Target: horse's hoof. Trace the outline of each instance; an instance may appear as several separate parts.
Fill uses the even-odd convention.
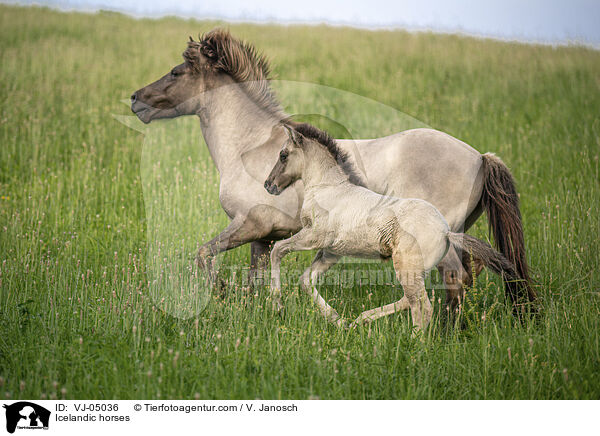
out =
[[[195,260],[196,265],[199,269],[204,270],[208,269],[207,268],[207,265],[206,258],[202,256],[197,256]]]
[[[208,254],[204,253],[198,253],[195,260],[197,267],[203,271],[210,271],[212,268],[212,264],[214,257]]]
[[[223,279],[219,278],[218,278],[216,284],[215,282],[215,287],[216,295],[217,295],[222,299],[226,299],[229,293],[229,289],[227,288],[226,283]]]

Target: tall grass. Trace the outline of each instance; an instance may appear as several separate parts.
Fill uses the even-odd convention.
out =
[[[586,48],[536,46],[455,36],[328,27],[230,25],[232,33],[250,41],[271,58],[277,79],[317,83],[359,94],[395,108],[428,125],[458,137],[482,151],[494,151],[512,168],[520,191],[527,248],[543,310],[538,319],[520,324],[510,314],[499,279],[484,273],[469,294],[457,329],[440,323],[443,295],[435,290],[436,316],[423,340],[411,337],[409,314],[400,314],[350,332],[328,326],[306,297],[294,285],[287,287],[284,316],[273,314],[264,291],[250,292],[231,267],[249,264],[248,246],[226,253],[221,260],[227,295],[203,301],[174,317],[160,305],[151,281],[160,266],[153,259],[152,242],[183,240],[166,257],[187,260],[185,252],[214,236],[228,221],[218,206],[218,175],[201,140],[197,121],[191,118],[170,123],[181,152],[160,169],[144,163],[144,135],[117,122],[111,114],[130,115],[121,101],[180,61],[187,37],[224,23],[172,19],[136,20],[112,13],[66,14],[44,9],[0,6],[1,102],[0,139],[0,398],[19,398],[598,398],[600,394],[600,324],[599,237],[600,53]],[[398,299],[399,290],[384,284],[347,286],[334,282],[321,287],[330,302],[349,317],[361,310]],[[192,181],[161,196],[145,195],[161,188],[146,183],[145,170]],[[149,198],[185,214],[157,224]],[[291,254],[283,266],[292,275],[309,264],[308,254]],[[484,238],[488,234],[483,217],[470,232]],[[187,207],[187,199],[200,201],[201,216]],[[357,110],[351,125],[364,124],[364,114]],[[327,103],[314,98],[314,114]],[[336,271],[352,270],[352,265],[340,265]]]

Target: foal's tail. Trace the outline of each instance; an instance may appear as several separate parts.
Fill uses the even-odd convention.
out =
[[[519,272],[513,263],[502,254],[485,242],[467,234],[448,232],[447,236],[450,243],[455,247],[465,251],[471,254],[473,258],[479,259],[489,268],[495,273],[499,275],[503,278],[507,292],[509,292],[513,295],[523,295],[527,292],[528,284],[525,278]]]
[[[510,171],[500,158],[491,153],[482,154],[484,176],[481,203],[487,214],[490,229],[494,236],[495,244],[497,248],[508,260],[514,264],[516,275],[522,282],[518,288],[507,284],[506,291],[511,300],[515,304],[534,301],[537,297],[535,290],[530,286],[530,279],[526,257],[522,221],[519,205],[519,200],[514,180]]]

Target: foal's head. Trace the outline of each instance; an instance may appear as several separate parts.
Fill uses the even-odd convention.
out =
[[[283,145],[276,163],[264,184],[265,189],[271,194],[278,195],[287,187],[302,177],[304,165],[304,152],[302,145],[305,139],[300,133],[286,125],[284,126],[288,134],[288,138]]]
[[[290,124],[282,124],[287,131],[288,137],[280,152],[278,161],[265,182],[264,186],[269,193],[278,195],[287,187],[303,176],[307,162],[307,153],[312,162],[318,162],[322,172],[321,177],[326,173],[337,176],[341,173],[351,184],[366,187],[366,183],[347,153],[339,147],[338,143],[324,131],[305,123],[288,122]],[[325,154],[318,153],[320,148]]]

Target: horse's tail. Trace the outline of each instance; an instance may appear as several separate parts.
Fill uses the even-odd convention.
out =
[[[515,304],[534,301],[537,297],[535,290],[530,286],[530,279],[526,257],[523,231],[522,218],[519,206],[519,199],[512,174],[500,158],[491,153],[482,154],[484,176],[481,203],[487,214],[490,229],[493,234],[496,247],[507,259],[513,263],[518,277],[522,282],[521,287],[507,286],[506,291],[511,300]]]
[[[482,261],[484,265],[503,278],[507,292],[513,295],[522,295],[527,292],[528,284],[524,277],[522,277],[515,264],[508,259],[502,254],[485,242],[467,234],[448,232],[448,241],[455,247],[465,251],[471,253],[472,257]]]

